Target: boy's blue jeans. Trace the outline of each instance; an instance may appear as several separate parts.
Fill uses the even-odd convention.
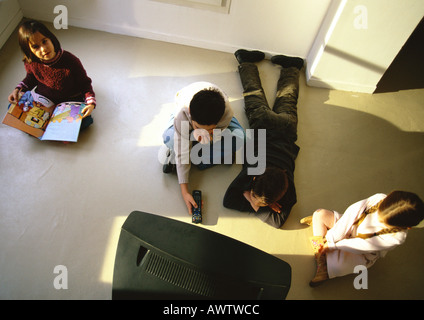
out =
[[[234,154],[238,149],[244,145],[245,137],[245,132],[243,128],[234,116],[227,128],[231,132],[231,136],[227,135],[223,135],[221,140],[214,142],[209,143],[209,151],[210,157],[209,161],[202,162],[195,165],[201,170],[207,169],[217,164],[224,163],[224,159],[228,159],[228,157],[232,157],[233,160]],[[169,149],[174,150],[174,137],[175,131],[173,123],[173,116],[170,121],[172,124],[167,128],[163,134],[163,142]],[[231,148],[226,147],[225,139],[229,139],[227,138],[232,138],[231,144]],[[192,148],[199,143],[196,141],[192,141]]]

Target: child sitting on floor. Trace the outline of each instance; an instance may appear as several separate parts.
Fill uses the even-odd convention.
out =
[[[17,103],[21,93],[35,89],[36,93],[49,99],[56,104],[67,101],[84,102],[86,105],[82,111],[83,117],[81,128],[82,130],[92,124],[93,120],[91,115],[96,105],[96,98],[91,83],[91,79],[87,76],[86,72],[79,59],[72,54],[63,50],[56,36],[43,24],[34,20],[29,20],[20,25],[18,38],[20,47],[24,55],[24,63],[27,74],[25,78],[18,84],[8,98],[10,103]]]

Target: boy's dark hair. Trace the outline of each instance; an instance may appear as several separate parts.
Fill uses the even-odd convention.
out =
[[[39,62],[40,61],[32,52],[30,48],[29,42],[29,38],[34,34],[38,32],[45,36],[46,38],[50,39],[54,46],[55,52],[59,53],[61,49],[60,43],[54,34],[42,23],[35,20],[29,20],[22,23],[19,28],[18,33],[18,41],[21,49],[24,55],[24,61],[28,63],[35,61]]]
[[[266,168],[265,172],[262,175],[256,176],[252,184],[251,189],[255,196],[259,199],[265,204],[269,205],[279,200],[287,192],[288,186],[288,180],[287,176],[286,171],[280,168],[271,166]]]
[[[384,223],[391,226],[406,228],[418,225],[424,218],[424,202],[414,193],[403,191],[393,191],[381,202],[378,208],[379,215]]]
[[[190,113],[192,120],[196,121],[199,125],[210,125],[217,124],[223,116],[225,109],[225,101],[223,95],[216,89],[211,88],[209,89],[204,89],[196,93],[193,97],[190,103]]]

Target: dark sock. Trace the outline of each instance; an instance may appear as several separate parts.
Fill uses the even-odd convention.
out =
[[[272,63],[277,64],[285,68],[294,67],[295,67],[300,70],[301,69],[302,69],[304,63],[303,59],[302,59],[298,57],[291,57],[283,55],[276,55],[271,58],[271,62],[274,62]]]
[[[243,49],[238,49],[234,54],[236,58],[240,64],[245,62],[249,62],[253,63],[254,62],[258,62],[264,59],[265,55],[263,52],[254,50],[255,51],[250,51]]]
[[[80,126],[80,131],[84,130],[90,126],[94,121],[91,115],[88,116],[82,119],[81,128]]]

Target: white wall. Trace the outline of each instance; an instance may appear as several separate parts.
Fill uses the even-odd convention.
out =
[[[332,88],[341,90],[356,91],[372,93],[382,76],[424,15],[424,0],[338,0],[332,2],[320,31],[313,46],[308,55],[307,80],[309,85]]]
[[[0,0],[2,25],[16,13],[18,2],[25,17],[52,22],[57,15],[53,11],[56,5],[64,5],[68,8],[69,25],[127,35],[182,44],[226,52],[233,52],[239,48],[258,49],[270,54],[280,53],[288,55],[299,56],[307,59],[307,81],[309,85],[352,91],[373,92],[378,82],[424,14],[424,0],[265,0],[232,0],[229,14],[220,13],[146,0]],[[361,23],[359,8],[365,8],[367,16],[367,25],[365,29],[357,28],[356,23]],[[0,23],[0,32],[4,29]]]
[[[151,39],[171,42],[227,52],[233,52],[239,48],[258,49],[271,53],[280,53],[299,56],[306,58],[321,24],[331,0],[232,0],[229,14],[220,13],[162,3],[148,0],[19,0],[24,16],[52,22],[55,16],[52,9],[57,5],[65,5],[68,9],[69,21],[70,25]]]
[[[2,47],[21,20],[23,16],[19,6],[18,0],[0,0],[0,48]]]

